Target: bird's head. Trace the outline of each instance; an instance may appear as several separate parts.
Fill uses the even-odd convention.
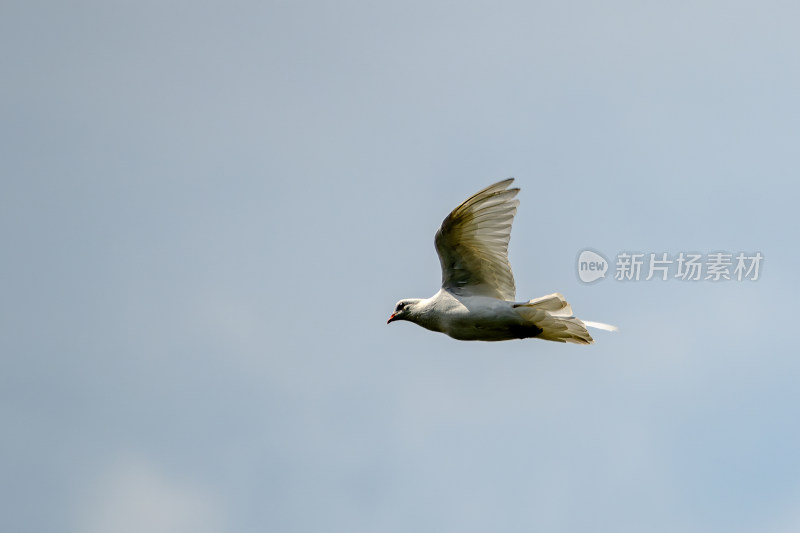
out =
[[[404,299],[397,303],[393,312],[386,323],[388,324],[394,321],[403,320],[409,320],[413,321],[415,306],[422,300],[418,299]]]

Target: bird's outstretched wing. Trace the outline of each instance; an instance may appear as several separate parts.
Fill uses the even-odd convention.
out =
[[[507,254],[512,223],[520,201],[513,198],[520,192],[518,188],[507,189],[515,179],[509,178],[483,189],[462,203],[445,218],[435,237],[435,244],[442,268],[442,287],[458,295],[483,295],[511,301],[515,296],[515,285]]]

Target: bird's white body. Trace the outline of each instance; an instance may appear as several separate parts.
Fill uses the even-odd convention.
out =
[[[442,289],[432,297],[421,301],[415,307],[415,313],[418,313],[417,324],[430,330],[444,333],[458,340],[505,340],[520,338],[519,334],[527,327],[526,321],[514,307],[515,303],[484,296],[457,296],[446,290]],[[514,335],[515,330],[519,333]]]
[[[572,315],[572,309],[561,294],[555,293],[525,302],[515,302],[515,284],[507,256],[507,249],[513,220],[519,201],[514,199],[519,189],[508,189],[514,178],[493,184],[473,195],[454,210],[445,219],[436,235],[435,243],[442,269],[442,289],[431,298],[400,300],[388,322],[406,319],[430,330],[444,333],[458,340],[499,341],[534,337],[552,341],[590,344],[594,341],[585,326],[615,331],[615,326],[582,321]]]

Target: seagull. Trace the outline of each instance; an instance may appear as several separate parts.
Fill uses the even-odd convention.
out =
[[[443,333],[458,340],[498,341],[531,338],[580,344],[595,343],[586,326],[615,332],[617,327],[606,324],[581,320],[574,316],[571,306],[560,293],[554,293],[524,302],[515,302],[515,284],[507,253],[512,223],[520,201],[515,198],[520,188],[509,188],[515,178],[510,178],[489,186],[470,197],[450,213],[444,220],[435,237],[435,246],[440,260],[442,272],[442,286],[438,293],[427,299],[414,298],[400,300],[386,323],[404,320],[412,322],[430,330]]]

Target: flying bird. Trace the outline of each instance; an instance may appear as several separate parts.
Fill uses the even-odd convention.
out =
[[[440,260],[442,272],[442,287],[438,293],[427,299],[412,298],[398,301],[387,323],[406,320],[433,331],[444,333],[458,340],[498,341],[515,339],[536,338],[553,341],[589,344],[594,342],[586,326],[615,332],[617,327],[595,322],[583,321],[574,316],[570,305],[560,293],[554,293],[525,302],[515,302],[515,284],[507,253],[512,223],[520,201],[515,198],[520,188],[508,188],[515,179],[509,178],[485,188],[469,198],[451,212],[444,220],[435,237],[435,246]]]

